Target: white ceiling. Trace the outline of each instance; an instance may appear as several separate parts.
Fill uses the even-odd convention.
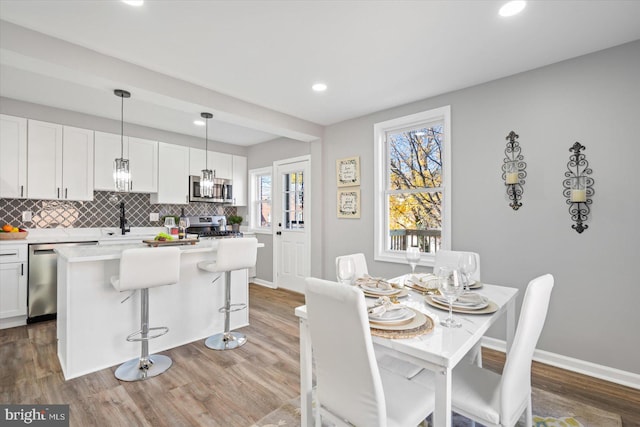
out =
[[[522,14],[511,18],[501,18],[497,12],[503,1],[460,0],[456,1],[210,1],[200,0],[166,1],[148,0],[138,9],[118,1],[36,0],[0,0],[0,19],[106,55],[182,81],[188,89],[183,97],[172,94],[163,84],[151,82],[132,96],[126,121],[201,137],[203,130],[191,124],[200,111],[213,111],[216,121],[210,133],[215,140],[246,146],[284,135],[305,141],[318,136],[313,124],[325,126],[362,115],[488,81],[628,42],[640,39],[640,1],[530,1]],[[128,90],[127,69],[112,61],[114,78],[92,71],[89,63],[72,68],[57,67],[53,59],[13,50],[15,45],[0,39],[0,95],[119,120],[119,104],[109,84],[119,82]],[[330,88],[323,94],[313,93],[310,88],[315,81],[324,81]]]

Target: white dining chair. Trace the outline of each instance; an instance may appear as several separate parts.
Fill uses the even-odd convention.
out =
[[[316,278],[306,278],[306,303],[311,342],[316,367],[317,401],[316,426],[321,427],[322,418],[339,426],[356,426],[403,427],[419,425],[434,410],[435,394],[432,384],[421,385],[399,375],[378,367],[374,352],[364,295],[360,289]]]
[[[544,324],[554,282],[553,275],[545,274],[530,281],[526,290],[517,328],[512,346],[508,353],[502,375],[470,364],[461,363],[453,369],[452,390],[452,410],[464,416],[487,426],[514,426],[522,414],[526,412],[526,426],[532,426],[531,379],[531,367],[533,354]],[[424,371],[414,377],[413,381],[425,385],[433,383],[433,372]]]
[[[350,258],[353,260],[355,268],[355,273],[354,280],[369,274],[368,273],[367,262],[364,253],[356,253],[354,254],[345,255],[336,257],[335,261],[336,269],[336,277],[338,274],[338,264],[340,259],[345,258]]]
[[[471,279],[476,281],[480,281],[480,258],[478,253],[472,252],[459,251],[443,250],[438,250],[435,255],[434,265],[433,270],[435,275],[439,267],[444,266],[458,268],[459,263],[460,259],[463,254],[468,253],[473,254],[476,260],[476,264],[477,268],[475,272],[471,275]]]

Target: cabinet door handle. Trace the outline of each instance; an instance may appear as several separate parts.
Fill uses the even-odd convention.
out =
[[[133,187],[133,183],[134,182],[130,181],[130,191],[132,191]]]
[[[24,264],[21,264],[21,276],[24,276]]]
[[[0,253],[0,256],[17,256],[18,254],[18,252],[16,251],[14,252]]]
[[[69,198],[68,197],[68,188],[65,188],[65,199]]]
[[[60,188],[57,188],[57,198],[60,198]]]
[[[20,188],[21,188],[20,192],[20,196],[23,197],[24,197],[24,185],[21,185]]]

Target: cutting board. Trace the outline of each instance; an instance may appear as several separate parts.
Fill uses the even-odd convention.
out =
[[[143,242],[150,246],[155,247],[163,246],[182,245],[194,245],[200,240],[197,238],[188,238],[186,239],[178,239],[161,241],[157,240],[143,240]]]

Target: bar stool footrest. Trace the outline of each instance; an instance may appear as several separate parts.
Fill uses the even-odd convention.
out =
[[[170,331],[168,327],[154,327],[148,329],[148,332],[157,331],[162,331],[154,335],[151,335],[145,338],[144,337],[136,338],[135,337],[142,334],[142,330],[139,330],[133,333],[126,337],[126,341],[131,342],[144,341],[148,341],[148,340],[157,338],[166,334]]]
[[[233,303],[235,304],[230,304],[230,307],[227,311],[226,307],[220,307],[218,311],[221,313],[241,311],[247,308],[247,304],[245,303]]]

